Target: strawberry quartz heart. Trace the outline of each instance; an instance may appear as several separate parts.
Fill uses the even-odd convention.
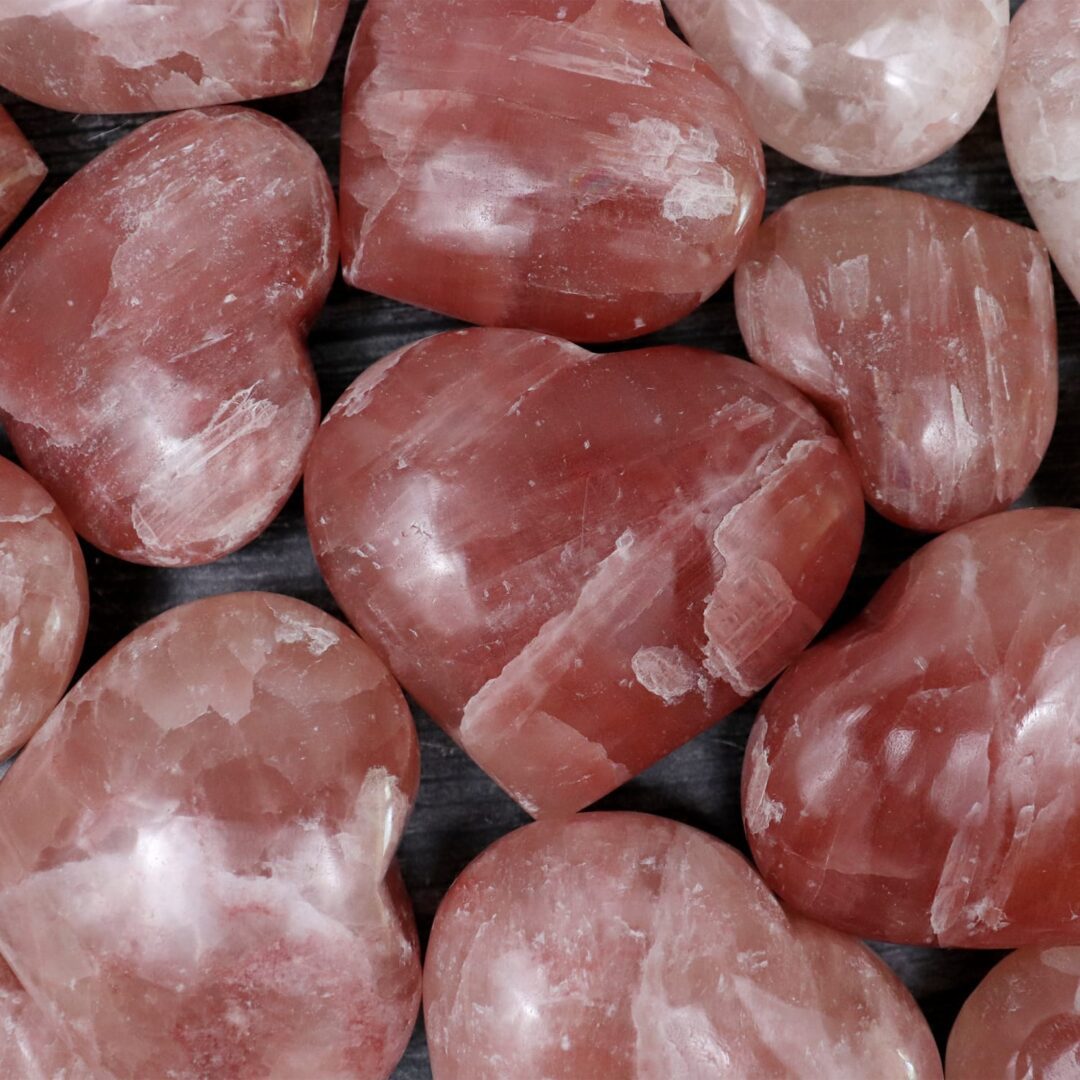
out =
[[[0,235],[13,222],[45,177],[46,169],[43,163],[7,112],[0,106]]]
[[[745,822],[754,856],[765,878],[791,905],[826,924],[877,940],[965,947],[1080,944],[1076,907],[1080,864],[1080,745],[1077,738],[1080,660],[1080,511],[1040,508],[997,515],[937,538],[898,570],[855,624],[810,650],[783,676],[765,702],[748,746],[743,789]]]
[[[336,266],[336,225],[331,186],[314,151],[280,123],[247,109],[181,113],[146,124],[100,156],[60,190],[0,253],[0,412],[23,465],[51,491],[79,534],[110,554],[141,563],[178,566],[210,561],[244,545],[265,527],[292,491],[318,420],[317,391],[303,336],[329,290]]]
[[[424,708],[533,815],[570,813],[595,800],[710,726],[775,677],[818,632],[848,582],[859,546],[864,509],[851,463],[831,430],[801,395],[753,365],[705,351],[676,347],[600,356],[555,339],[518,330],[473,330],[437,336],[395,353],[367,371],[335,406],[314,443],[305,478],[308,522],[319,564],[340,606]]]
[[[392,860],[418,784],[418,742],[404,698],[384,667],[348,628],[306,604],[285,597],[253,593],[211,598],[168,612],[129,636],[75,686],[0,784],[0,949],[25,986],[89,1066],[116,1077],[270,1077],[383,1078],[390,1074],[408,1039],[420,996],[420,967],[411,911]]]
[[[631,338],[677,321],[713,293],[731,273],[760,219],[764,196],[763,153],[739,100],[707,66],[665,27],[660,0],[369,0],[352,51],[345,98],[341,194],[345,277],[352,285],[483,325],[527,327],[583,342]]]

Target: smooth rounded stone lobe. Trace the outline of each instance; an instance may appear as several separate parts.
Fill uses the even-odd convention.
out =
[[[904,191],[845,186],[796,198],[764,224],[736,278],[737,316],[752,359],[809,395],[835,425],[858,467],[868,501],[884,516],[913,529],[939,532],[1009,506],[1020,496],[1041,462],[1055,425],[1058,385],[1057,334],[1052,273],[1045,245],[1035,232],[962,205]]]
[[[420,968],[412,914],[392,860],[418,784],[418,749],[411,717],[399,689],[369,649],[345,626],[306,604],[284,597],[252,593],[210,598],[163,614],[127,638],[74,687],[0,784],[0,949],[31,993],[91,1067],[120,1078],[227,1076],[375,1080],[389,1075],[407,1042],[419,1004]]]
[[[309,89],[323,79],[347,10],[349,0],[184,0],[181,4],[159,0],[73,0],[43,4],[42,0],[5,0],[0,12],[0,85],[44,106],[64,111],[90,113],[158,112],[251,100]]]
[[[54,495],[77,531],[96,546],[121,558],[154,565],[181,566],[211,561],[241,547],[265,528],[294,488],[319,415],[318,392],[304,342],[305,331],[321,307],[336,271],[337,231],[332,189],[314,150],[281,124],[250,110],[230,108],[177,114],[148,123],[112,147],[68,182],[0,252],[0,412],[22,462]]]
[[[45,165],[7,112],[0,106],[0,235],[13,222],[42,182],[47,172]]]
[[[899,569],[854,624],[811,649],[786,672],[766,699],[748,744],[743,783],[744,818],[755,861],[769,884],[791,905],[825,924],[876,940],[970,948],[1080,943],[1075,913],[1080,872],[1080,743],[1076,736],[1080,690],[1080,511],[1041,508],[997,515],[936,538]]]
[[[501,839],[465,869],[438,908],[426,959],[424,992],[426,1026],[434,1080],[502,1080],[511,1075],[567,1080],[589,1078],[713,1080],[721,1076],[801,1079],[813,1075],[838,1080],[929,1080],[941,1077],[940,1059],[925,1021],[903,986],[882,962],[859,942],[786,912],[736,851],[692,828],[643,814],[591,813],[563,821],[534,823]]]
[[[1026,0],[1018,14],[1010,34],[1007,64],[998,90],[998,104],[1005,145],[1013,175],[1031,213],[1072,293],[1080,300],[1080,9],[1073,0]]]
[[[341,197],[344,271],[349,284],[478,324],[532,328],[581,342],[632,338],[673,323],[703,302],[727,279],[761,218],[764,196],[763,152],[738,99],[666,26],[657,0],[413,0],[369,0],[352,50],[345,97]]]
[[[570,813],[594,801],[719,720],[777,675],[817,633],[847,585],[860,544],[864,509],[853,469],[837,438],[803,397],[752,364],[681,346],[599,356],[559,340],[516,330],[472,330],[429,338],[383,360],[358,379],[334,408],[314,443],[305,475],[308,524],[319,565],[341,607],[420,704],[532,815]]]
[[[1009,20],[1009,0],[860,0],[851,3],[826,0],[668,0],[668,7],[689,42],[735,90],[744,103],[763,142],[810,168],[850,176],[888,175],[915,168],[941,155],[969,131],[990,101],[1004,62]]]

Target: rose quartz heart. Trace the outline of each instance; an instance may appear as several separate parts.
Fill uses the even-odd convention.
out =
[[[0,235],[4,232],[15,219],[40,185],[47,172],[43,162],[23,135],[8,113],[0,106]]]

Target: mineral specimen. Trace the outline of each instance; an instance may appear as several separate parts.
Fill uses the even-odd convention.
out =
[[[43,163],[7,112],[0,106],[0,233],[1,235],[16,218],[45,177],[46,169]]]
[[[693,47],[732,85],[746,105],[758,133],[765,142],[811,168],[854,176],[881,175],[905,171],[933,159],[953,145],[973,126],[991,98],[1004,62],[1009,19],[1009,0],[860,0],[856,3],[831,0],[668,0],[669,8]]]
[[[511,1076],[565,1080],[590,1078],[710,1080],[720,1077],[851,1080],[928,1080],[941,1077],[940,1059],[924,1019],[896,976],[861,943],[785,911],[736,851],[689,827],[641,814],[604,813],[530,825],[498,841],[464,871],[440,906],[431,936],[424,981],[425,1014],[434,1080],[503,1080]]]
[[[789,203],[765,224],[736,280],[739,322],[753,359],[808,394],[835,425],[858,466],[868,500],[883,515],[914,529],[939,532],[1009,506],[1023,491],[1045,454],[1056,418],[1058,376],[1053,278],[1045,246],[1035,232],[967,207],[909,192],[867,187],[845,187],[809,194]]]
[[[1019,949],[996,966],[964,1005],[950,1036],[946,1061],[946,1074],[949,1080],[1066,1080],[1080,1076],[1080,948]]]
[[[812,649],[786,673],[766,700],[748,745],[743,791],[745,821],[754,856],[767,881],[793,906],[831,926],[876,939],[967,947],[1080,944],[1076,913],[1080,860],[1080,741],[1076,736],[1080,688],[1080,511],[1041,508],[997,515],[936,538],[900,568],[854,625]]]
[[[737,98],[665,25],[659,0],[379,0],[369,0],[353,48],[346,92],[342,164],[342,223],[345,278],[355,286],[484,325],[530,327],[582,342],[635,337],[674,322],[700,304],[727,279],[761,218],[764,179],[761,147]]]
[[[22,462],[53,494],[77,531],[97,546],[124,559],[160,565],[184,565],[213,560],[245,544],[265,527],[292,491],[318,420],[317,388],[302,337],[329,289],[336,268],[336,223],[330,183],[313,150],[275,120],[246,109],[180,113],[145,125],[99,157],[60,190],[0,253],[0,411]]]
[[[308,89],[320,81],[328,64],[348,6],[348,0],[188,0],[178,3],[162,0],[5,0],[0,9],[0,85],[49,108],[86,113],[156,112],[241,101]]]
[[[717,721],[779,673],[817,633],[847,584],[861,540],[863,506],[853,468],[831,430],[801,395],[753,365],[700,350],[676,347],[600,356],[549,337],[512,330],[471,330],[434,337],[395,353],[361,376],[333,410],[313,445],[305,477],[309,529],[321,568],[341,608],[420,703],[531,814],[570,813],[595,800]]]
[[[0,949],[35,1000],[65,1032],[87,1064],[119,1078],[273,1077],[353,1080],[387,1077],[406,1044],[418,1006],[420,971],[411,913],[392,859],[419,780],[417,742],[405,700],[378,659],[346,627],[306,604],[285,597],[251,593],[210,598],[166,613],[128,637],[72,689],[0,784]]]
[[[1020,10],[1010,36],[1008,62],[999,88],[998,101],[1005,144],[1013,174],[1031,213],[1073,293],[1080,299],[1080,7],[1072,0],[1027,0]]]

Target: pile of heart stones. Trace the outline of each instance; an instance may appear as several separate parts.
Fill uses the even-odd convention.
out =
[[[239,102],[309,89],[322,80],[347,14],[348,0],[6,2],[0,10],[0,87],[42,107],[81,114],[159,113],[101,153],[27,217],[45,165],[0,109],[0,230],[21,219],[0,250],[0,416],[22,467],[0,460],[0,757],[22,751],[0,784],[0,1075],[9,1080],[374,1080],[392,1075],[423,1006],[435,1080],[708,1080],[713,1077],[900,1080],[1080,1077],[1080,510],[1011,509],[1041,465],[1056,424],[1059,362],[1052,263],[1080,296],[1080,3],[1000,0],[667,0],[633,0],[367,0],[351,51],[342,117],[339,195],[314,150],[284,124]],[[167,611],[126,637],[76,683],[90,608],[82,541],[118,559],[158,568],[195,568],[239,550],[267,529],[303,476],[307,528],[320,570],[349,626],[295,597],[266,593],[218,595]],[[504,836],[467,866],[441,902],[424,961],[396,852],[421,782],[416,729],[403,689],[536,821]],[[578,813],[769,688],[746,749],[741,808],[752,862],[704,831],[631,810]],[[934,160],[972,128],[995,92],[1012,173],[1038,230],[890,184],[841,181],[789,202],[765,222],[764,144],[836,177],[887,177]],[[347,285],[473,324],[408,345],[365,370],[323,418],[306,337],[341,267]],[[1013,950],[969,999],[942,1056],[911,994],[861,939],[934,947]],[[926,540],[854,621],[814,642],[845,594],[863,541],[865,506]],[[681,345],[589,351],[671,327],[733,277],[738,322],[751,362]]]

